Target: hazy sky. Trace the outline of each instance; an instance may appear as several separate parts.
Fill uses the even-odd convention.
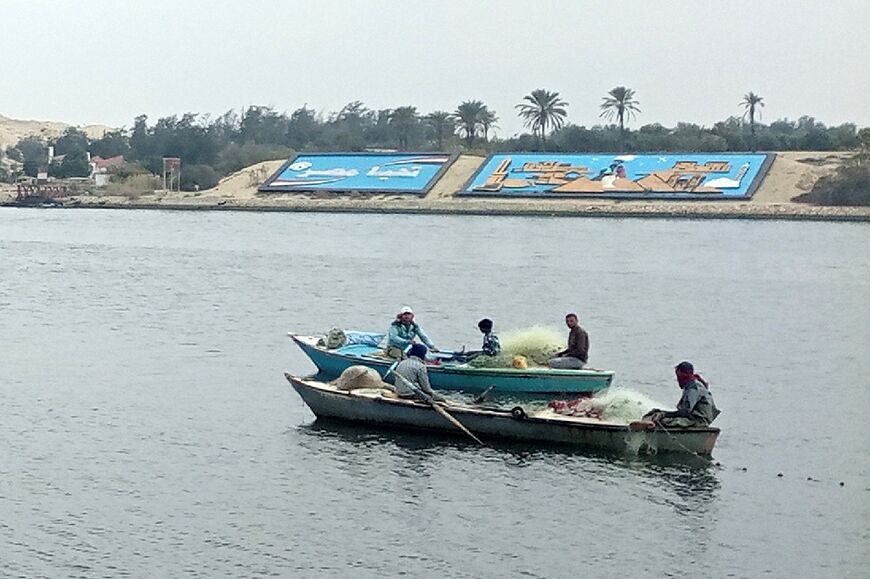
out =
[[[635,88],[642,112],[634,125],[657,122],[670,126],[679,120],[708,124],[740,112],[739,101],[750,90],[764,96],[763,122],[809,114],[828,124],[847,122],[870,126],[870,0],[786,1],[782,0],[678,1],[434,1],[396,0],[234,1],[150,0],[98,1],[1,0],[0,5],[1,114],[13,118],[131,126],[135,115],[145,113],[151,118],[187,112],[219,113],[259,103],[288,112],[305,104],[326,113],[356,99],[375,109],[414,104],[422,114],[437,109],[452,111],[463,99],[483,99],[500,117],[498,134],[506,137],[523,129],[512,107],[534,88],[556,90],[569,102],[569,121],[579,124],[596,124],[602,96],[617,84]]]

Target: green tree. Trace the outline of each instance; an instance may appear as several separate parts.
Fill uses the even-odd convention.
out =
[[[130,155],[130,148],[129,139],[123,130],[107,131],[100,139],[95,140],[90,143],[90,151],[93,155],[108,158],[120,155]]]
[[[86,151],[74,151],[66,154],[60,166],[57,175],[62,178],[77,177],[88,177],[90,174],[90,165],[87,159]]]
[[[419,117],[416,107],[410,106],[403,106],[397,108],[390,113],[389,118],[389,124],[397,138],[399,150],[403,151],[408,150],[409,140],[417,127],[419,122]]]
[[[481,116],[480,125],[482,134],[484,141],[488,141],[489,132],[491,129],[497,127],[498,118],[494,111],[490,110],[485,104]]]
[[[603,103],[599,106],[602,110],[600,116],[612,122],[616,120],[619,126],[620,138],[620,148],[623,152],[625,148],[625,122],[641,111],[639,108],[639,102],[635,100],[635,90],[621,86],[617,86],[610,91],[606,97],[603,97]]]
[[[432,138],[436,147],[439,151],[443,150],[444,137],[453,131],[449,131],[453,126],[452,118],[451,114],[445,111],[434,111],[425,117],[426,124],[431,132]]]
[[[551,92],[544,89],[536,89],[529,95],[523,97],[524,102],[515,106],[519,111],[519,116],[524,119],[524,125],[532,130],[533,134],[539,135],[541,146],[543,150],[548,131],[561,128],[564,124],[567,115],[566,108],[568,103],[559,98],[559,92]]]
[[[744,112],[743,119],[748,117],[750,125],[750,135],[751,151],[755,153],[756,147],[756,133],[755,120],[757,112],[759,119],[761,115],[760,108],[764,107],[763,97],[760,96],[751,91],[743,97],[740,105],[744,107]]]
[[[489,111],[482,101],[477,100],[463,101],[457,108],[453,115],[455,125],[460,137],[465,138],[466,148],[471,149],[473,145],[475,137],[482,133],[484,115]]]
[[[23,163],[23,169],[25,174],[32,177],[36,177],[39,167],[48,167],[48,147],[40,138],[33,136],[21,140],[17,144],[15,148],[19,152],[18,155]]]
[[[87,135],[82,131],[74,127],[68,127],[64,132],[54,143],[54,151],[55,155],[66,155],[72,153],[86,153],[89,149],[89,140]]]

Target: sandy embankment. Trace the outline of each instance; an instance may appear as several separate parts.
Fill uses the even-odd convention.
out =
[[[242,170],[224,179],[213,189],[196,193],[159,192],[133,197],[82,195],[73,201],[79,206],[126,207],[133,208],[270,210],[283,211],[382,212],[428,213],[648,217],[742,218],[836,220],[853,220],[870,221],[870,207],[822,207],[790,202],[793,197],[810,189],[819,177],[831,173],[842,160],[844,153],[812,152],[780,152],[753,198],[745,201],[698,201],[684,202],[649,200],[559,199],[517,199],[456,197],[454,193],[464,185],[485,160],[481,157],[460,156],[425,197],[389,194],[351,193],[337,194],[325,193],[259,194],[256,187],[282,165],[283,160],[265,162]]]

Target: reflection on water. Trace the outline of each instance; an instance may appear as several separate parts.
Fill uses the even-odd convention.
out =
[[[722,221],[539,219],[411,216],[93,211],[28,211],[0,209],[0,352],[0,442],[0,576],[27,577],[255,577],[575,577],[579,574],[722,577],[864,576],[867,566],[866,532],[870,445],[862,424],[870,406],[870,307],[870,230],[864,225]],[[288,331],[384,327],[402,304],[412,305],[430,336],[443,348],[479,342],[476,320],[490,316],[501,331],[544,323],[564,332],[563,313],[577,309],[591,337],[594,366],[616,369],[616,382],[671,406],[679,396],[670,368],[687,357],[711,380],[723,430],[712,461],[679,455],[626,456],[563,446],[497,442],[480,447],[462,438],[317,422],[281,374],[312,372],[314,366],[285,338]],[[848,404],[819,404],[819,384],[849,384]],[[397,226],[413,232],[416,253],[396,249]],[[489,403],[508,407],[529,401],[495,394]]]

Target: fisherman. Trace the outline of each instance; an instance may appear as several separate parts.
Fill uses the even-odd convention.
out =
[[[579,320],[577,314],[573,313],[568,313],[565,318],[566,325],[569,329],[567,348],[559,353],[548,361],[548,367],[555,369],[582,369],[588,361],[588,354],[590,343],[588,334],[579,324]]]
[[[501,352],[501,348],[499,340],[497,336],[493,331],[493,320],[485,318],[478,321],[478,327],[483,335],[482,350],[475,350],[464,352],[457,354],[456,358],[461,358],[466,361],[481,356],[487,356],[491,357],[497,355]]]
[[[427,369],[424,361],[428,350],[424,344],[415,343],[410,348],[407,358],[399,362],[394,371],[395,376],[394,383],[397,394],[402,398],[408,398],[426,400],[444,401],[443,397],[435,393],[430,386]]]
[[[678,384],[682,391],[682,395],[678,403],[675,411],[665,411],[655,408],[644,416],[643,420],[651,421],[658,425],[668,428],[706,427],[712,423],[720,412],[716,407],[709,389],[709,384],[700,375],[695,373],[693,365],[687,361],[682,361],[675,368],[675,373]]]
[[[436,353],[438,350],[420,326],[414,320],[414,312],[410,307],[404,306],[397,315],[396,318],[390,325],[387,336],[386,353],[388,357],[395,359],[401,359],[408,347],[417,338],[431,350]]]

